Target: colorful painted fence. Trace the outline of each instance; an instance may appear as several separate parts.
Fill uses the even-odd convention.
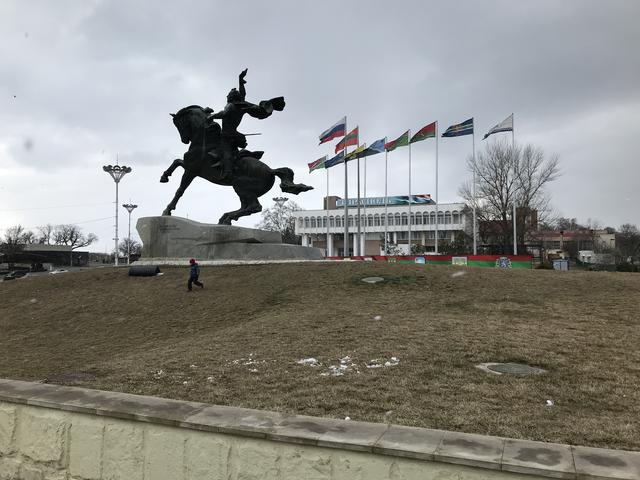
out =
[[[532,268],[532,256],[528,255],[426,255],[396,256],[356,256],[350,257],[350,260],[361,261],[384,261],[392,263],[409,263],[431,265],[449,265],[470,266],[500,268]],[[345,260],[341,257],[328,257],[327,260]]]

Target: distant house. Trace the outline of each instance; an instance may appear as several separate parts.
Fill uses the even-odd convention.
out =
[[[89,252],[75,251],[69,246],[63,245],[31,244],[27,244],[22,246],[19,252],[13,253],[7,256],[3,261],[6,262],[40,265],[49,264],[56,266],[86,266],[89,262]]]

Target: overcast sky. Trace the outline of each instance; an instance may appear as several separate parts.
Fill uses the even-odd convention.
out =
[[[2,0],[0,10],[0,231],[17,224],[33,229],[42,224],[76,223],[101,238],[92,251],[112,250],[115,184],[101,166],[118,162],[134,169],[120,184],[120,204],[130,201],[139,205],[131,218],[159,215],[175,193],[181,173],[178,169],[167,185],[159,183],[161,172],[186,151],[168,114],[193,103],[221,110],[228,90],[237,85],[237,73],[248,66],[247,100],[256,101],[282,95],[287,99],[286,109],[264,120],[244,119],[240,131],[263,133],[249,138],[250,149],[266,151],[263,160],[272,167],[289,166],[295,170],[296,180],[314,186],[316,190],[291,197],[305,209],[319,209],[327,187],[324,170],[308,174],[306,164],[332,151],[335,142],[318,146],[318,135],[345,114],[350,128],[359,125],[363,143],[387,136],[393,138],[437,120],[441,128],[475,117],[477,148],[483,148],[482,134],[513,112],[517,143],[533,143],[550,155],[559,155],[562,177],[549,186],[553,207],[559,215],[616,227],[625,222],[640,224],[640,159],[637,151],[640,134],[640,2],[634,1],[403,1],[180,1],[48,1]],[[182,198],[174,214],[214,224],[223,213],[240,206],[232,189],[197,179]],[[439,140],[440,202],[459,201],[458,187],[468,176],[464,161],[473,149],[469,136]],[[429,140],[413,145],[413,193],[434,193],[435,141]],[[407,194],[407,148],[389,154],[389,195]],[[384,155],[368,159],[367,196],[384,194]],[[330,194],[344,195],[343,167],[330,169]],[[282,192],[276,186],[261,199],[265,208]],[[120,207],[120,238],[126,237],[127,212]],[[238,224],[252,227],[261,219],[255,214]],[[355,168],[350,164],[350,193],[355,189]]]

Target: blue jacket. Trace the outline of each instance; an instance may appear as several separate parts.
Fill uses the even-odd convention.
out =
[[[200,269],[199,270],[199,265],[196,263],[195,263],[191,265],[190,270],[190,276],[191,278],[195,278],[199,277]]]

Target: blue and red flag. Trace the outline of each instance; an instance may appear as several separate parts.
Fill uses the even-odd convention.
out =
[[[326,130],[319,136],[320,144],[325,143],[334,139],[345,136],[346,130],[346,116],[340,120],[328,129]]]

